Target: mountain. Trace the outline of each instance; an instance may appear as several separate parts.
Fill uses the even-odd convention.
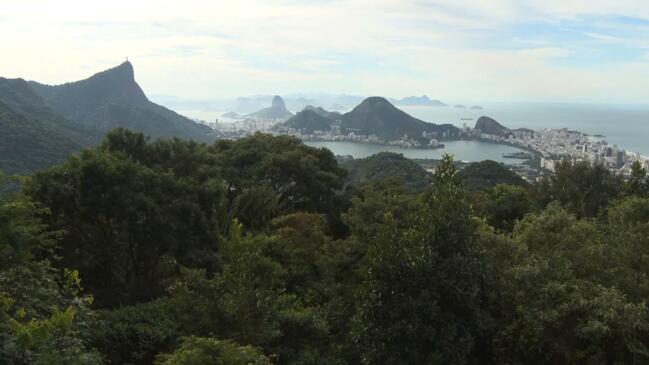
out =
[[[454,105],[454,109],[455,108],[465,109],[466,107],[467,106],[460,104],[456,104],[458,105]]]
[[[342,114],[336,111],[331,112],[326,110],[321,107],[315,107],[311,105],[306,105],[303,110],[311,110],[320,115],[328,119],[332,119],[334,120],[339,119],[342,115]]]
[[[443,137],[457,133],[458,129],[452,125],[448,124],[439,125],[425,122],[415,118],[397,108],[384,98],[380,97],[371,97],[366,99],[352,110],[341,117],[343,127],[348,131],[368,135],[374,134],[381,138],[388,140],[400,139],[406,134],[412,138],[416,138],[421,137],[424,132],[431,133],[439,137]]]
[[[484,108],[480,106],[475,105],[470,108],[472,110],[483,110]]]
[[[70,155],[81,150],[83,145],[71,135],[60,129],[53,123],[45,122],[39,119],[17,113],[6,104],[0,101],[0,171],[7,174],[22,174],[49,166],[62,161]]]
[[[431,100],[426,94],[421,96],[411,96],[403,98],[398,100],[394,100],[395,105],[410,106],[426,106],[443,107],[447,107],[448,105],[438,100]]]
[[[329,106],[328,110],[348,110],[363,101],[366,97],[341,94],[334,95],[317,93],[308,93],[304,94],[300,93],[283,96],[283,100],[287,109],[292,111],[301,110],[307,105],[322,106]],[[272,101],[274,95],[251,95],[253,96],[240,97],[233,101],[222,106],[228,109],[228,111],[233,111],[245,115],[255,112],[267,107]]]
[[[314,134],[315,131],[329,131],[334,121],[334,119],[329,118],[320,114],[314,110],[308,109],[304,109],[286,121],[277,126],[277,130],[293,129],[298,130],[305,134]]]
[[[502,136],[506,135],[509,131],[508,129],[493,119],[485,116],[482,116],[477,120],[474,128],[486,134]]]
[[[41,96],[35,92],[24,79],[8,79],[0,77],[0,170],[6,173],[25,173],[46,167],[62,161],[71,154],[79,151],[85,146],[97,143],[101,138],[102,134],[73,121],[68,120],[58,115],[47,106]]]
[[[258,111],[254,113],[247,115],[250,117],[264,119],[287,119],[294,115],[287,109],[285,103],[281,97],[277,95],[275,95],[272,100],[271,107],[265,108]]]
[[[95,130],[104,131],[118,127],[122,127],[146,134],[154,138],[169,138],[176,137],[206,142],[213,141],[212,131],[209,127],[195,122],[149,100],[134,79],[134,70],[132,64],[127,61],[118,66],[96,74],[84,80],[53,86],[30,82],[31,88],[41,96],[46,106],[61,116]]]
[[[317,104],[317,101],[313,99],[302,97],[298,97],[296,98],[288,98],[285,100],[286,106],[288,109],[293,110],[300,110],[308,106],[313,104]]]
[[[243,116],[235,112],[229,112],[222,114],[222,117],[233,119],[239,119],[243,118]]]
[[[439,125],[422,121],[413,117],[397,108],[384,98],[380,97],[371,97],[366,99],[348,113],[341,115],[336,112],[329,112],[321,108],[306,108],[295,116],[287,121],[276,126],[276,130],[285,130],[291,128],[310,134],[316,130],[328,131],[334,123],[338,126],[343,134],[352,133],[366,135],[374,135],[386,141],[400,139],[406,135],[411,138],[420,138],[425,133],[441,138],[456,134],[459,130],[452,125],[448,124]]]

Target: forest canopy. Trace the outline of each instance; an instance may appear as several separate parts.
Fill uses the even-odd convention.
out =
[[[618,364],[649,363],[649,177],[638,164],[626,181],[595,164],[565,161],[558,165],[555,174],[528,185],[487,162],[461,172],[451,157],[446,155],[429,178],[411,165],[398,166],[399,156],[382,155],[348,175],[329,150],[309,147],[293,137],[258,134],[235,141],[218,141],[210,145],[176,139],[154,141],[122,128],[111,131],[100,145],[68,158],[65,162],[25,178],[20,191],[0,196],[0,363],[23,364],[485,364]],[[416,179],[415,186],[379,175],[383,165]]]

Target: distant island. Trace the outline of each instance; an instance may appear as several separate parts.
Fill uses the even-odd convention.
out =
[[[444,107],[448,107],[448,105],[444,103],[439,100],[431,100],[426,94],[421,96],[413,96],[405,97],[401,99],[390,99],[390,101],[396,105],[403,106],[421,106]]]

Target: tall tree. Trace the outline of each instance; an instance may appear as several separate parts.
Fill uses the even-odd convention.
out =
[[[161,171],[144,165],[125,154],[98,149],[85,151],[79,156],[72,157],[64,164],[35,175],[25,188],[28,193],[52,212],[49,222],[52,228],[66,230],[59,253],[62,257],[61,266],[79,268],[89,290],[95,295],[100,306],[111,306],[150,299],[162,294],[161,280],[172,273],[178,264],[215,269],[218,265],[218,236],[225,203],[223,185],[214,180],[207,180],[202,184],[180,177],[166,170]]]
[[[543,207],[553,201],[558,201],[567,209],[580,217],[596,217],[609,202],[619,196],[622,186],[622,181],[620,177],[613,174],[601,164],[592,164],[587,161],[576,161],[564,160],[556,164],[554,173],[536,186],[536,200]]]
[[[56,244],[57,234],[49,231],[40,218],[46,211],[21,194],[0,198],[0,276],[0,363],[17,364],[100,364],[101,359],[95,350],[90,349],[85,332],[93,320],[89,308],[92,298],[80,294],[80,280],[76,271],[58,270],[51,266],[51,262],[43,257],[48,257]],[[4,184],[0,178],[0,191]]]
[[[356,319],[355,336],[361,350],[362,362],[368,364],[459,363],[469,363],[472,356],[478,334],[477,317],[480,274],[473,248],[475,223],[451,157],[445,156],[435,172],[433,189],[423,194],[417,208],[406,218],[411,223],[404,229],[399,217],[386,213],[376,234],[371,237],[359,237],[368,241],[369,247],[367,258],[361,269],[365,276],[360,288]]]

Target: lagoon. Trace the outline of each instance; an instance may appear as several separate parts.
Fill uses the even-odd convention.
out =
[[[492,160],[509,164],[519,163],[523,160],[515,159],[503,158],[503,154],[508,154],[523,151],[520,149],[509,146],[485,142],[460,140],[461,141],[444,141],[445,148],[439,149],[425,149],[405,148],[396,146],[360,143],[337,141],[305,141],[304,143],[310,146],[319,148],[323,147],[329,149],[336,155],[340,155],[344,156],[349,155],[355,158],[364,158],[380,152],[391,152],[403,154],[404,157],[416,159],[439,159],[446,153],[453,155],[456,160],[472,162],[486,160]]]

